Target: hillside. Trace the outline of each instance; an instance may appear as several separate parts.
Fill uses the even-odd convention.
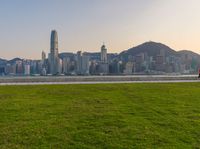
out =
[[[165,44],[149,41],[151,42],[146,42],[142,44],[135,47],[129,49],[120,53],[119,55],[122,59],[127,60],[129,55],[136,56],[138,54],[142,53],[146,53],[150,56],[156,57],[154,56],[158,55],[161,51],[164,51],[165,55],[168,56],[170,55],[177,56],[178,53],[174,50],[166,45],[163,45]]]
[[[182,50],[177,52],[180,57],[182,57],[187,56],[192,57],[198,61],[199,63],[200,61],[200,55],[194,52],[187,50]]]

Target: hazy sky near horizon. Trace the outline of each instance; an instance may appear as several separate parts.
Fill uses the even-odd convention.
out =
[[[52,29],[56,29],[58,31],[59,41],[59,52],[75,52],[79,50],[92,52],[100,50],[100,47],[104,41],[109,51],[117,53],[147,41],[152,41],[161,42],[176,50],[181,50],[185,49],[194,51],[200,54],[200,13],[199,8],[200,4],[200,0],[115,0],[0,0],[0,58],[5,58],[10,59],[14,57],[28,58],[37,59],[41,57],[42,50],[49,54],[50,44],[50,33]]]

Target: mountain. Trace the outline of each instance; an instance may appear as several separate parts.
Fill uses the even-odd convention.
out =
[[[163,51],[164,52],[166,56],[172,55],[177,56],[177,52],[171,48],[161,43],[154,42],[150,41],[151,42],[146,42],[142,44],[135,47],[129,49],[120,53],[119,56],[120,57],[124,60],[128,60],[128,56],[130,55],[135,56],[141,53],[146,53],[150,56],[153,56],[154,57],[159,54]]]

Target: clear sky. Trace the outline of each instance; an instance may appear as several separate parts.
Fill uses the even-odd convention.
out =
[[[50,46],[50,31],[55,28],[58,32],[59,40],[59,52],[75,52],[79,50],[92,52],[100,50],[100,47],[104,41],[109,51],[118,53],[124,50],[150,40],[164,43],[177,50],[187,49],[200,53],[200,0],[0,0],[0,57],[10,59],[14,57],[30,58],[35,59],[40,58],[41,52],[43,50],[48,53]]]

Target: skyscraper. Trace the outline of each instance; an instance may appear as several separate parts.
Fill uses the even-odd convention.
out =
[[[42,63],[43,65],[46,59],[46,54],[43,50],[42,53]]]
[[[82,56],[82,74],[87,75],[89,75],[89,69],[90,65],[89,60],[89,56],[88,56],[84,54]]]
[[[107,50],[105,46],[106,45],[102,45],[101,50],[101,62],[106,63],[107,63]]]
[[[89,56],[85,55],[85,53],[81,54],[83,53],[80,51],[78,51],[77,54],[77,74],[82,75],[89,75],[89,66],[90,68],[89,63]]]
[[[77,53],[77,74],[81,74],[82,72],[82,53],[83,52],[79,51]]]
[[[64,57],[63,60],[63,73],[65,74],[69,74],[70,72],[70,64],[71,66],[70,58],[68,57]]]
[[[99,72],[102,74],[107,74],[109,72],[109,68],[107,54],[107,50],[104,44],[103,44],[101,48],[101,55],[100,68]]]
[[[53,75],[55,75],[59,73],[59,64],[58,49],[58,35],[56,30],[53,30],[51,33],[50,49],[49,60],[50,69],[50,73]]]

